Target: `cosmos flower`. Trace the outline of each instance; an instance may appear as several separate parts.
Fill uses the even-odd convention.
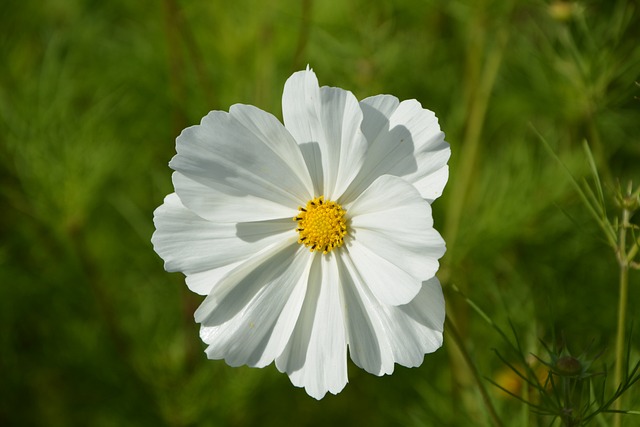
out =
[[[347,382],[347,350],[356,365],[377,376],[393,373],[395,363],[409,367],[420,366],[425,355],[441,347],[445,305],[436,273],[446,244],[434,228],[430,203],[440,195],[448,178],[449,149],[434,114],[415,100],[402,101],[385,94],[358,101],[352,93],[339,88],[319,87],[315,73],[309,69],[293,74],[286,82],[282,101],[284,125],[272,115],[250,105],[233,105],[229,112],[211,111],[199,124],[185,129],[177,139],[177,154],[170,162],[175,190],[154,213],[155,232],[152,238],[155,251],[164,259],[166,270],[184,272],[189,289],[206,297],[195,314],[209,359],[223,359],[231,366],[265,367],[275,361],[276,367],[315,399],[342,391]]]

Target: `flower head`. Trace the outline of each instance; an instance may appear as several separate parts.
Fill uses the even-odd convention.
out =
[[[195,314],[209,359],[223,359],[232,366],[263,367],[275,361],[277,369],[288,374],[292,382],[319,400],[328,392],[339,393],[347,383],[347,348],[354,363],[374,375],[391,374],[395,363],[410,367],[421,365],[424,355],[441,347],[445,302],[435,274],[446,245],[433,226],[430,203],[440,195],[448,177],[447,161],[451,152],[434,114],[414,100],[400,102],[393,96],[381,95],[358,101],[352,93],[338,88],[320,87],[312,69],[294,73],[285,84],[283,99],[284,125],[270,114],[250,105],[233,105],[228,112],[212,111],[197,125],[185,129],[177,139],[177,154],[170,162],[175,190],[154,213],[156,231],[151,239],[167,270],[184,272],[190,290],[207,296]]]

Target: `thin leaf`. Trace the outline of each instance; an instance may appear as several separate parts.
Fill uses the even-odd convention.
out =
[[[598,193],[600,204],[603,213],[606,218],[606,209],[604,195],[602,188],[601,182],[599,176],[594,158],[589,146],[586,140],[583,140],[583,147],[587,156],[589,163],[594,179],[596,185],[596,189]]]
[[[609,243],[612,247],[616,247],[617,243],[615,234],[611,235],[609,230],[602,221],[602,219],[589,200],[581,187],[562,160],[557,155],[543,136],[536,129],[532,127],[549,153],[558,164],[562,167],[574,188],[582,200],[588,210],[601,227],[606,236]]]

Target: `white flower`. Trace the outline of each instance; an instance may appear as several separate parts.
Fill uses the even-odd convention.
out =
[[[177,139],[177,154],[170,162],[175,190],[154,213],[155,231],[152,240],[168,271],[182,271],[191,290],[207,297],[195,313],[209,359],[223,359],[231,366],[263,367],[275,361],[277,368],[316,399],[342,391],[347,382],[347,347],[354,363],[374,375],[392,374],[395,362],[408,367],[420,366],[425,355],[441,347],[445,304],[436,274],[446,244],[433,226],[430,203],[440,195],[448,177],[449,149],[434,114],[414,100],[400,102],[394,96],[380,95],[358,101],[352,93],[338,88],[319,87],[315,73],[310,68],[292,75],[285,84],[283,99],[284,126],[272,115],[250,105],[233,105],[229,112],[211,111],[198,125],[186,128]]]

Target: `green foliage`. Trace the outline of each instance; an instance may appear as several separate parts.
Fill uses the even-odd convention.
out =
[[[311,64],[323,84],[352,89],[359,98],[389,92],[402,99],[415,98],[436,112],[452,148],[449,185],[435,205],[436,227],[443,232],[448,248],[440,275],[461,339],[479,373],[504,387],[510,372],[492,350],[506,355],[509,345],[452,290],[454,284],[487,313],[494,325],[512,323],[520,338],[521,354],[545,354],[538,338],[548,343],[560,331],[574,347],[603,350],[598,362],[613,368],[618,302],[618,264],[601,229],[561,167],[540,143],[541,135],[578,181],[593,180],[593,167],[600,171],[598,189],[590,197],[603,212],[615,212],[618,183],[640,183],[640,90],[636,84],[640,71],[640,11],[633,0],[568,2],[537,0],[396,0],[387,2],[290,0],[229,2],[166,0],[153,3],[118,0],[5,0],[0,11],[0,260],[0,425],[93,426],[130,425],[210,426],[289,425],[491,425],[491,418],[451,339],[419,369],[397,368],[393,376],[377,378],[350,366],[350,383],[341,394],[315,402],[271,366],[265,369],[229,368],[223,362],[206,360],[192,315],[201,298],[188,292],[180,274],[167,274],[151,246],[152,212],[172,189],[168,165],[179,130],[196,123],[211,109],[228,109],[232,103],[250,103],[279,115],[282,84],[292,72]],[[504,425],[548,425],[487,381],[490,400]],[[629,270],[629,306],[640,302],[639,271]],[[640,391],[636,385],[626,392],[623,408],[640,408]],[[637,213],[629,219],[627,245],[632,246],[639,220]],[[639,359],[638,339],[628,344],[630,360]],[[601,413],[593,424],[608,425],[612,416]],[[583,140],[589,141],[594,156],[585,156]],[[513,391],[527,401],[525,386]],[[630,309],[629,321],[638,320]]]

